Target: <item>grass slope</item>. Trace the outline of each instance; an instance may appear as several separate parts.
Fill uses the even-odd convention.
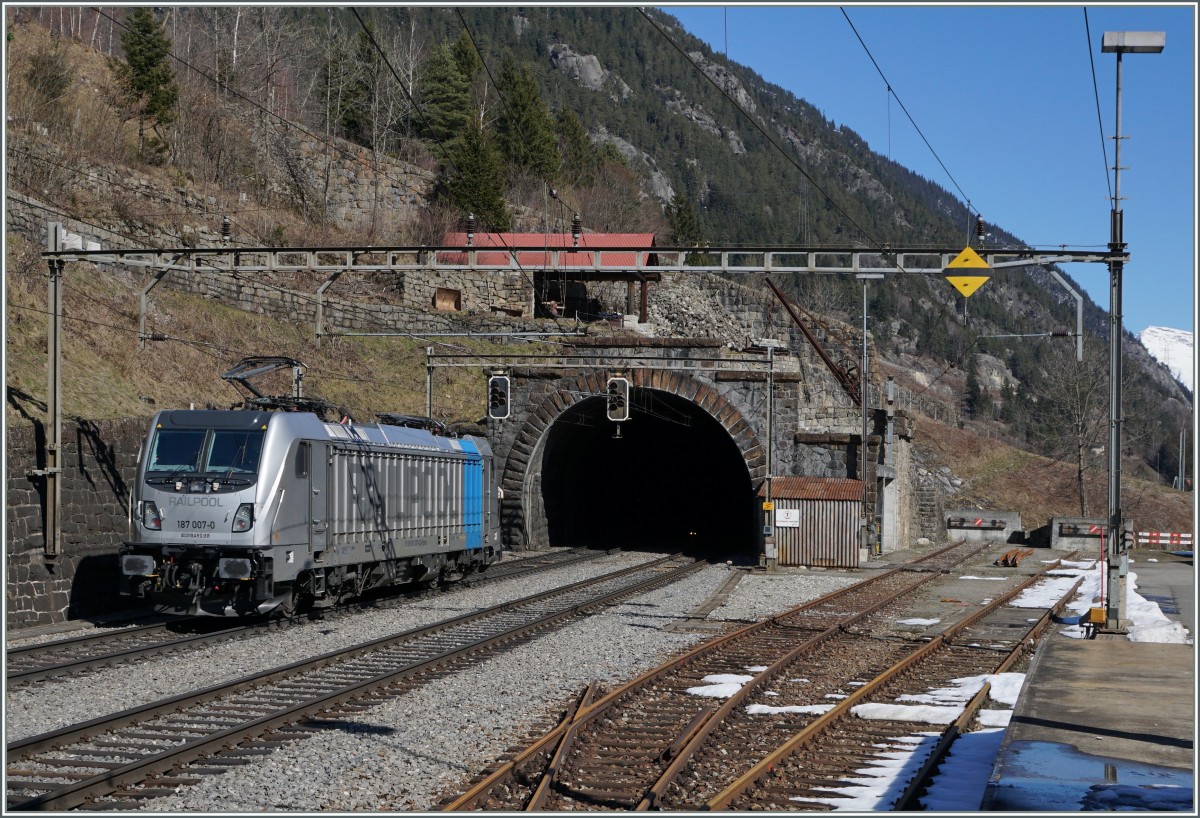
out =
[[[950,467],[954,474],[965,481],[960,494],[947,499],[947,504],[1016,511],[1021,513],[1023,529],[1031,530],[1044,524],[1053,516],[1080,516],[1079,500],[1072,465],[1051,460],[931,419],[918,416],[916,444],[931,455],[936,464]],[[1136,530],[1189,532],[1193,530],[1193,495],[1122,473],[1122,507],[1125,518],[1133,521]],[[1086,475],[1088,517],[1107,518],[1107,473],[1103,465]]]

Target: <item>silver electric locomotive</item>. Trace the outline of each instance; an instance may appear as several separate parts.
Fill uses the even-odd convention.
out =
[[[123,594],[143,598],[178,613],[244,617],[294,609],[301,604],[324,606],[382,585],[455,580],[499,560],[498,498],[492,454],[486,441],[470,436],[456,438],[405,425],[329,423],[310,411],[226,410],[167,410],[156,414],[142,448],[130,504],[129,537],[119,552]]]

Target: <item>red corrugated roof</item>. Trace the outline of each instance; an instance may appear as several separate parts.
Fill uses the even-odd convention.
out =
[[[798,476],[778,476],[771,479],[772,499],[858,501],[862,499],[863,483],[854,479]],[[765,497],[766,487],[765,481],[757,493],[761,497]]]
[[[580,235],[578,245],[574,245],[574,235],[561,233],[476,233],[473,237],[473,246],[483,248],[543,247],[552,250],[575,247],[591,250],[614,248],[646,248],[654,245],[655,237],[654,233],[593,233]],[[638,266],[638,253],[603,252],[599,263],[606,267],[623,267],[630,268]],[[549,253],[532,250],[524,250],[516,254],[520,266],[537,267],[548,266],[551,260]],[[567,253],[559,255],[559,265],[590,267],[596,262],[592,253]],[[505,252],[478,252],[476,258],[479,265],[496,266],[510,264],[510,255]],[[439,252],[436,257],[440,263],[464,264],[468,261],[464,252]],[[464,232],[452,232],[443,236],[443,246],[466,246],[468,235]],[[647,259],[642,264],[653,263]]]

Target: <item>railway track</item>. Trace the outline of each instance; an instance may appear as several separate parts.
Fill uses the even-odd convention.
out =
[[[181,650],[188,650],[228,640],[253,636],[268,628],[280,626],[280,622],[259,620],[233,625],[207,617],[190,617],[97,633],[44,643],[8,649],[6,653],[6,685],[12,686],[65,676]],[[549,570],[597,558],[611,552],[578,548],[562,550],[493,565],[484,573],[461,584],[475,586]],[[412,594],[393,595],[386,597],[376,596],[339,610],[343,613],[412,601]],[[287,624],[304,625],[308,618],[296,617]]]
[[[558,725],[476,780],[463,794],[443,803],[443,809],[501,811],[764,809],[832,809],[827,802],[786,800],[849,778],[901,730],[914,733],[914,725],[865,726],[845,717],[854,704],[893,691],[897,677],[924,693],[926,679],[906,670],[918,666],[929,680],[993,672],[1002,651],[1029,638],[1028,609],[1005,609],[1000,601],[931,640],[890,635],[885,624],[897,621],[914,593],[987,546],[956,544],[928,557],[713,640],[597,699],[590,692]],[[781,783],[774,773],[785,758],[797,765],[793,777]],[[803,764],[814,756],[832,763],[808,775]],[[830,736],[820,749],[803,750],[815,736]],[[706,699],[703,688],[728,685]],[[828,728],[836,722],[846,734]],[[789,745],[798,733],[807,738]]]
[[[888,754],[912,749],[912,741],[922,732],[922,726],[899,718],[858,718],[858,709],[868,705],[900,706],[940,689],[952,681],[1005,672],[1018,663],[1078,587],[1078,582],[1055,604],[1030,624],[1030,609],[1006,607],[1006,603],[1043,577],[1038,574],[947,630],[917,650],[882,671],[824,713],[773,730],[775,747],[720,791],[710,795],[687,784],[699,782],[713,766],[713,759],[690,758],[688,777],[680,776],[663,804],[668,809],[699,802],[708,810],[782,809],[827,812],[835,802],[852,798],[855,789],[862,786],[863,770],[886,761]],[[912,777],[906,789],[894,797],[885,797],[874,809],[915,809],[915,798],[958,733],[964,731],[988,695],[986,683],[963,708],[963,714],[941,734],[920,771]],[[749,717],[721,723],[725,736],[714,735],[716,742],[763,725]],[[757,686],[734,704],[744,715],[756,702],[762,705],[761,686]],[[781,685],[771,686],[782,697],[790,694]]]
[[[482,658],[588,612],[682,578],[704,564],[675,555],[397,635],[390,636],[241,679],[18,741],[7,746],[6,795],[8,810],[67,810],[115,793],[117,807],[122,800],[154,796],[272,748],[316,728],[302,724],[307,719],[338,718],[421,685],[423,675]]]
[[[212,619],[205,629],[203,620],[188,620],[175,623],[155,623],[109,632],[95,633],[56,641],[6,650],[6,682],[9,686],[72,674],[164,653],[192,648],[250,634],[264,627],[264,623],[244,624],[212,630]],[[198,633],[181,633],[189,627],[200,628]]]

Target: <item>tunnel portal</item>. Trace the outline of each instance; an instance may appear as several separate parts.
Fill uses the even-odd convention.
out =
[[[694,549],[706,555],[742,560],[756,551],[752,483],[747,464],[727,429],[698,405],[678,396],[649,388],[634,388],[630,394],[631,418],[619,424],[607,419],[603,397],[587,397],[563,411],[546,432],[541,461],[541,494],[550,546],[602,545],[610,547],[662,549]]]

